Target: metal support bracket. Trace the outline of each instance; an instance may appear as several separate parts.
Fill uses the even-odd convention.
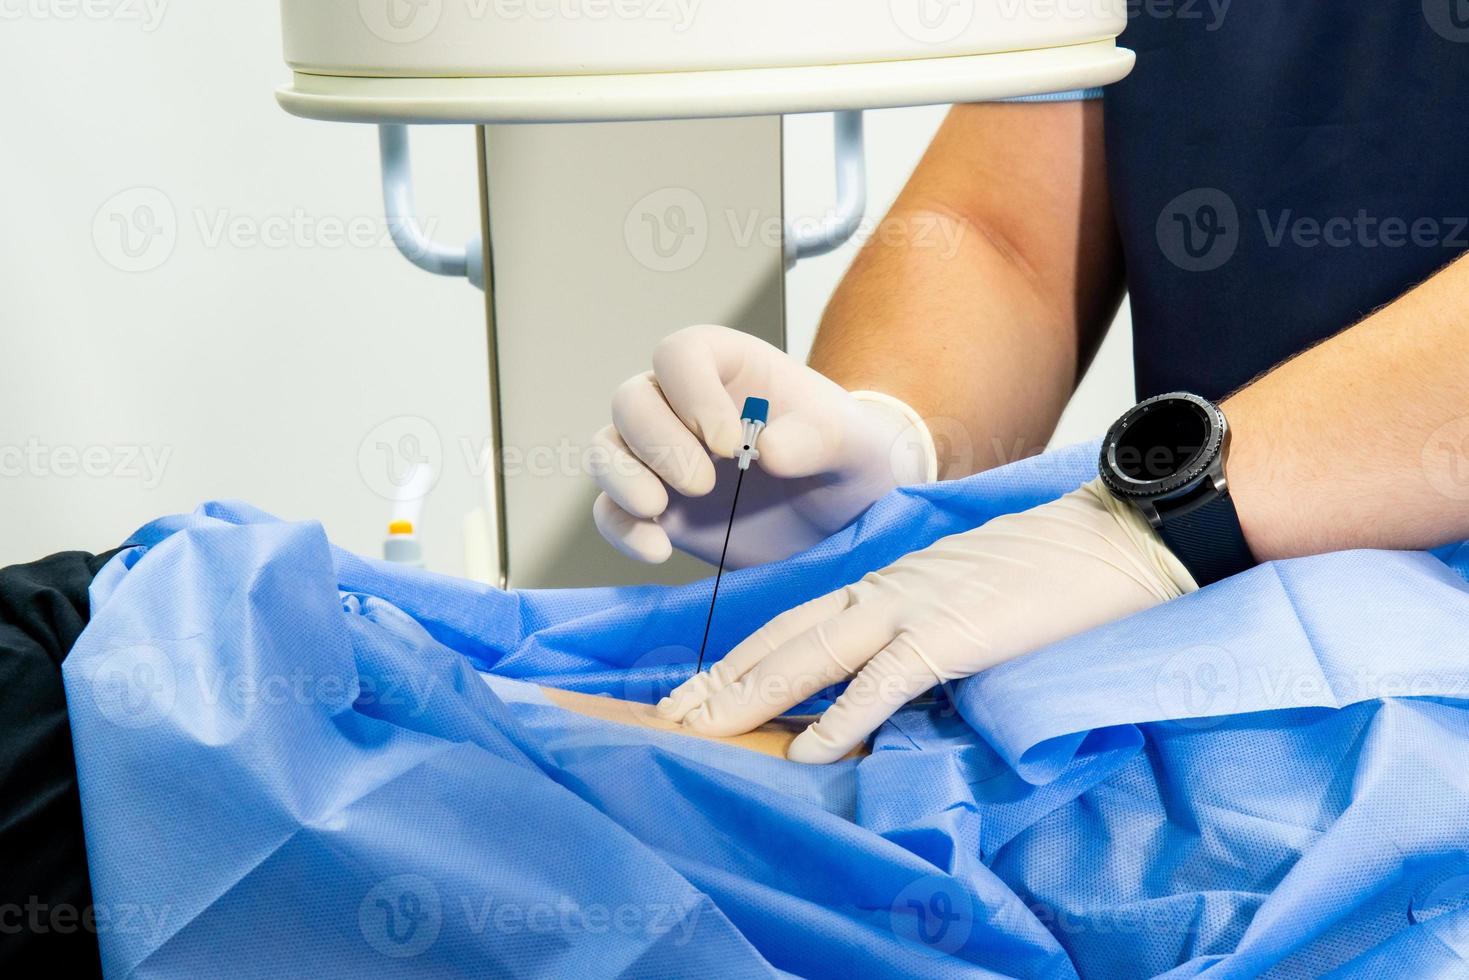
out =
[[[473,238],[464,247],[452,247],[433,241],[419,224],[416,212],[408,131],[405,125],[385,124],[379,126],[380,159],[385,212],[391,237],[400,252],[417,267],[436,275],[465,278],[477,288],[484,289],[483,253],[480,237]]]
[[[863,121],[863,114],[859,109],[833,113],[836,200],[832,210],[816,221],[786,222],[786,264],[789,269],[801,260],[826,254],[838,248],[855,234],[865,216],[867,189]]]

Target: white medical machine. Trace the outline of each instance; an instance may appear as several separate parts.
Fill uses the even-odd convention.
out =
[[[1107,85],[1130,72],[1134,54],[1115,43],[1127,20],[1126,0],[282,0],[284,54],[294,76],[276,95],[284,109],[304,118],[378,125],[386,211],[396,244],[408,260],[432,274],[464,278],[484,291],[492,433],[484,510],[465,521],[470,574],[489,582],[533,587],[685,580],[710,570],[689,558],[652,569],[621,557],[596,534],[591,522],[590,435],[607,421],[611,389],[646,367],[656,340],[691,322],[721,322],[784,346],[783,275],[795,262],[837,248],[861,226],[866,207],[862,109],[1005,99]],[[434,242],[415,214],[407,126],[452,123],[472,127],[479,166],[478,206],[482,234],[466,244]],[[833,111],[837,201],[826,216],[787,217],[782,202],[781,115]],[[397,536],[414,533],[397,510]]]

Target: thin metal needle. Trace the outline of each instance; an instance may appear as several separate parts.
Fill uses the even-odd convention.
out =
[[[701,671],[718,593],[726,558],[741,486],[745,470],[740,469],[732,502],[730,516],[710,604],[709,612],[699,653],[696,669],[696,675]]]

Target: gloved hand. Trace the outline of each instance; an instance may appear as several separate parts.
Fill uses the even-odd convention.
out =
[[[725,735],[746,732],[849,676],[853,681],[821,718],[798,736],[787,751],[790,760],[824,764],[844,757],[902,705],[940,682],[965,677],[1049,644],[1197,589],[1188,571],[1135,509],[1114,499],[1097,480],[1055,501],[940,540],[847,587],[787,611],[756,632],[708,670],[687,681],[656,706],[659,714],[706,735]]]
[[[934,443],[919,415],[898,400],[872,392],[851,393],[789,355],[749,334],[718,326],[694,326],[670,335],[654,350],[652,371],[628,380],[615,393],[612,406],[613,424],[594,436],[606,462],[595,475],[603,492],[593,506],[599,532],[627,555],[649,562],[665,561],[674,547],[715,563],[723,548],[736,472],[732,460],[741,436],[739,411],[747,395],[769,399],[769,421],[758,443],[759,458],[745,475],[739,501],[738,532],[730,540],[727,564],[736,568],[777,560],[812,546],[848,524],[884,494],[898,486],[932,481],[938,477]]]

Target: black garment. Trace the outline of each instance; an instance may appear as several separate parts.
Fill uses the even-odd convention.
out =
[[[1131,294],[1138,398],[1180,389],[1219,399],[1285,359],[1338,332],[1407,291],[1469,248],[1469,11],[1460,0],[1382,0],[1348,3],[1319,0],[1178,0],[1158,2],[1130,3],[1133,15],[1120,43],[1137,51],[1136,69],[1104,94],[1107,162]]]
[[[89,619],[88,589],[92,579],[114,553],[95,556],[76,552],[59,554],[30,564],[0,569],[0,976],[101,976],[73,750],[61,675],[61,664]]]

